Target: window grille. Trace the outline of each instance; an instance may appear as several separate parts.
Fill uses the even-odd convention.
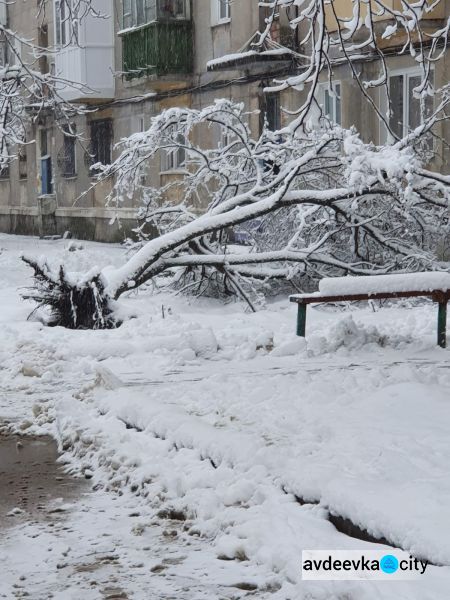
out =
[[[76,133],[75,125],[71,125],[69,130],[68,126],[64,131],[63,146],[58,154],[58,164],[62,177],[72,177],[76,176],[76,137],[74,137]]]
[[[102,120],[95,120],[90,123],[91,142],[90,147],[90,161],[91,165],[98,163],[105,165],[111,164],[113,134],[112,119],[104,119]]]
[[[260,123],[261,131],[265,121],[266,122],[268,129],[272,131],[276,131],[280,129],[281,125],[281,117],[280,98],[278,93],[271,93],[269,94],[265,94],[261,97],[260,112],[260,117],[261,121]]]

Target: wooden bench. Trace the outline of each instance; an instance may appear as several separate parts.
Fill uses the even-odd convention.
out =
[[[438,304],[437,343],[442,348],[446,348],[446,334],[447,304],[450,299],[450,284],[447,283],[446,276],[450,279],[450,274],[443,273],[443,285],[434,289],[426,289],[427,283],[416,286],[421,289],[404,289],[406,284],[415,280],[410,274],[400,275],[389,275],[366,277],[331,278],[322,280],[318,292],[310,294],[298,294],[290,296],[290,301],[298,304],[297,325],[296,332],[298,336],[305,337],[306,319],[306,309],[308,304],[319,303],[333,303],[347,301],[354,301],[422,297],[428,297]],[[418,280],[434,284],[439,283],[439,278],[436,273],[418,273]],[[347,282],[354,293],[342,293],[341,289]],[[327,293],[326,289],[335,289],[335,293]],[[432,277],[419,278],[423,275],[435,275]],[[388,281],[391,277],[397,280]],[[388,282],[385,286],[383,291],[384,282]],[[402,288],[395,291],[395,287]],[[354,280],[357,285],[352,285]],[[322,286],[324,291],[319,291]],[[377,280],[383,278],[383,282]],[[398,282],[397,287],[394,282]]]

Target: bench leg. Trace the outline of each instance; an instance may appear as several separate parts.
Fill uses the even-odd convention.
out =
[[[307,305],[305,304],[298,304],[297,323],[297,327],[296,332],[297,336],[304,337],[305,337],[306,321],[306,313]]]
[[[439,302],[438,311],[438,325],[437,338],[437,342],[440,347],[445,348],[446,346],[446,331],[447,309],[447,299],[443,302]]]

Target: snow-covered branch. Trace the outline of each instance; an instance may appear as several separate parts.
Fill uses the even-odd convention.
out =
[[[221,99],[202,109],[172,108],[153,118],[148,130],[120,141],[115,162],[101,167],[99,179],[112,178],[116,184],[107,202],[118,205],[138,193],[143,200],[138,216],[140,221],[135,252],[124,266],[95,274],[95,290],[101,289],[109,311],[109,301],[147,282],[197,294],[233,294],[244,298],[253,310],[257,305],[264,287],[273,279],[299,289],[310,289],[323,276],[342,274],[374,274],[432,268],[438,261],[436,250],[439,238],[449,227],[448,213],[450,188],[448,176],[433,172],[427,164],[433,149],[429,142],[439,124],[446,119],[450,94],[448,85],[436,90],[430,75],[432,65],[442,57],[442,47],[447,44],[448,24],[430,30],[427,19],[441,2],[402,5],[400,10],[381,0],[370,3],[352,0],[352,18],[340,15],[337,4],[314,0],[302,5],[295,0],[260,1],[258,6],[269,9],[265,28],[254,46],[262,45],[283,11],[291,27],[299,32],[302,51],[294,74],[271,85],[270,91],[293,88],[303,91],[298,109],[290,112],[292,119],[278,131],[253,132],[249,124],[251,116],[244,105]],[[325,71],[332,91],[334,66],[347,64],[369,106],[390,133],[392,144],[377,145],[365,142],[361,133],[352,128],[347,130],[323,118],[317,119],[317,88]],[[383,87],[389,100],[387,51],[401,55],[408,52],[421,68],[420,82],[412,92],[420,100],[421,124],[401,136],[391,130],[389,115],[374,101],[373,89]],[[163,158],[175,159],[180,168],[162,188],[147,184],[150,166]],[[90,284],[84,275],[75,285],[84,288]],[[379,68],[363,69],[366,60]],[[68,313],[67,326],[75,326]],[[244,239],[246,246],[235,244]]]

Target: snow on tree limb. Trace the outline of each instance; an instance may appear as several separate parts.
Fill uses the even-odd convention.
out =
[[[21,146],[32,141],[26,138],[30,123],[37,122],[41,115],[51,113],[56,124],[71,130],[70,121],[75,114],[84,114],[91,111],[81,105],[68,102],[63,97],[63,90],[73,89],[83,95],[93,92],[85,84],[71,80],[51,71],[46,60],[62,49],[58,47],[42,47],[34,40],[28,38],[4,25],[0,25],[0,36],[5,47],[6,62],[0,68],[0,168],[6,168],[11,160],[15,159]],[[89,16],[100,18],[106,17],[95,8],[94,0],[61,0],[60,7],[64,5],[67,38],[65,45],[78,45],[78,31],[80,22]],[[36,12],[37,27],[46,26],[46,13],[54,10],[53,3],[48,0],[39,0]]]
[[[157,286],[161,275],[179,290],[241,295],[254,311],[260,288],[257,280],[283,279],[300,289],[325,276],[351,273],[360,275],[432,269],[437,265],[436,246],[444,230],[449,231],[450,176],[433,172],[427,167],[434,151],[430,139],[447,116],[450,92],[448,84],[437,90],[430,76],[433,65],[442,58],[450,27],[450,19],[431,30],[425,18],[442,3],[403,3],[395,9],[383,0],[370,1],[352,0],[352,17],[339,15],[337,3],[312,0],[301,6],[297,0],[274,0],[258,3],[269,11],[265,29],[254,44],[255,53],[270,33],[278,13],[284,11],[293,29],[299,32],[302,51],[297,57],[293,74],[272,84],[267,91],[295,89],[304,91],[297,109],[289,112],[291,119],[276,133],[265,127],[260,135],[254,135],[249,126],[249,114],[244,106],[224,99],[199,110],[173,107],[154,117],[148,130],[120,141],[116,161],[102,167],[99,179],[113,178],[115,187],[107,202],[119,205],[137,193],[144,199],[138,215],[140,242],[134,255],[121,267],[104,269],[99,278],[106,302],[151,280]],[[392,144],[377,145],[365,142],[360,131],[341,128],[326,118],[317,100],[317,87],[325,72],[331,91],[334,85],[334,67],[347,64],[369,107],[390,135]],[[387,55],[394,50],[397,55],[409,54],[420,68],[420,82],[412,92],[420,100],[421,124],[402,136],[392,130],[389,117],[374,100],[370,90],[384,89],[389,103]],[[176,181],[161,188],[145,184],[150,163],[160,160],[161,155],[184,156],[183,173]],[[246,250],[237,251],[232,238],[238,228],[244,228],[249,244]],[[201,131],[212,130],[220,145],[204,146]],[[368,73],[359,67],[369,61],[377,66]],[[180,198],[176,205],[168,199],[175,188]],[[86,275],[75,285],[82,288],[90,283]]]
[[[434,186],[424,178],[420,161],[409,144],[398,143],[391,147],[379,148],[364,144],[355,132],[334,128],[301,136],[286,134],[275,142],[272,132],[266,132],[257,140],[253,140],[246,124],[244,108],[227,101],[218,101],[212,106],[198,111],[191,109],[171,109],[154,119],[149,131],[132,136],[122,143],[123,150],[115,162],[105,170],[105,176],[115,174],[117,178],[116,191],[118,201],[123,190],[133,189],[147,161],[160,150],[183,146],[187,156],[185,183],[187,189],[196,190],[214,179],[215,185],[208,211],[178,228],[161,231],[161,236],[148,242],[121,268],[107,273],[107,291],[114,298],[132,287],[136,287],[178,261],[176,257],[165,260],[166,256],[178,251],[191,241],[293,206],[315,206],[327,211],[338,220],[332,231],[320,242],[326,227],[315,241],[321,250],[347,229],[362,235],[395,257],[391,265],[406,260],[407,264],[432,262],[432,255],[408,241],[390,236],[383,204],[395,206],[406,224],[410,207],[423,199],[417,192]],[[227,148],[202,149],[189,140],[195,125],[217,123],[233,135],[239,134]],[[228,263],[197,250],[194,258],[184,265],[243,264],[273,262],[267,253],[252,252],[245,259],[237,257]],[[314,262],[314,254],[289,252],[292,239],[288,239],[284,252],[275,255],[285,262]],[[365,268],[355,269],[353,262],[335,259],[333,265],[353,272],[363,272]],[[367,217],[366,201],[375,207],[375,213]],[[147,208],[152,205],[152,198],[158,197],[155,190],[147,190],[150,199]],[[189,199],[177,207],[189,212]],[[318,176],[323,189],[314,189]],[[372,260],[366,259],[366,268],[373,269]],[[442,208],[447,206],[448,198],[441,197]],[[333,185],[327,188],[323,184],[328,179]],[[304,184],[310,181],[315,184],[313,189]],[[154,217],[158,210],[156,204],[151,213]],[[159,208],[167,216],[171,211]],[[217,246],[213,252],[221,256]],[[299,229],[294,238],[299,241]],[[376,269],[386,269],[381,263]]]

